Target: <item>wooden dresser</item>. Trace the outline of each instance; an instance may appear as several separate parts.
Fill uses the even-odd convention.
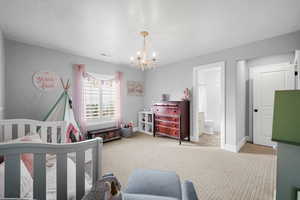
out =
[[[158,135],[165,136],[173,138],[178,139],[180,144],[182,140],[190,141],[190,101],[168,101],[166,102],[157,103],[152,106],[152,110],[154,114],[154,136]]]

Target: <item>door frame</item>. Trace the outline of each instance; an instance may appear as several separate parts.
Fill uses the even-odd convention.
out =
[[[249,103],[248,107],[249,113],[249,121],[248,119],[249,127],[249,141],[252,141],[254,145],[254,135],[255,129],[254,124],[255,126],[255,121],[253,112],[254,108],[254,78],[255,70],[259,69],[260,68],[268,69],[268,68],[273,70],[275,67],[275,69],[281,67],[281,66],[285,66],[287,67],[292,65],[291,63],[287,62],[284,62],[280,63],[272,64],[260,65],[254,66],[249,68],[249,83],[250,81],[249,90]],[[264,71],[263,69],[262,71]],[[276,146],[276,143],[275,144]]]
[[[225,78],[226,80],[225,73],[225,61],[224,61],[213,63],[201,65],[193,68],[193,121],[193,134],[191,138],[192,141],[199,141],[199,135],[198,131],[199,127],[198,120],[198,112],[199,104],[198,100],[199,96],[198,91],[198,78],[197,71],[212,68],[217,68],[217,67],[221,68],[221,115],[220,136],[220,140],[221,148],[224,149],[225,145],[226,127],[225,129],[226,123],[226,92],[225,87],[226,89],[226,83]]]

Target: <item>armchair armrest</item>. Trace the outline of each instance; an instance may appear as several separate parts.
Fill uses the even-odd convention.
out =
[[[194,186],[192,182],[187,180],[182,184],[182,200],[198,200],[197,194]]]

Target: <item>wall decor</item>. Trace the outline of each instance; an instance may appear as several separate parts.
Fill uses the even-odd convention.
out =
[[[43,71],[38,71],[40,72],[35,72],[32,77],[34,86],[39,89],[45,91],[47,91],[55,89],[58,85],[59,79],[60,79],[58,75],[57,74],[53,72]]]
[[[144,96],[144,86],[143,82],[135,81],[127,81],[127,92],[128,96]]]
[[[169,101],[170,99],[170,94],[162,94],[162,101]]]

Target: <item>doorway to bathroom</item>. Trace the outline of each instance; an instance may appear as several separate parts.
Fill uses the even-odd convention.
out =
[[[194,68],[194,102],[193,107],[194,131],[195,141],[198,141],[199,144],[203,146],[210,146],[219,147],[223,148],[225,143],[225,62],[219,62],[206,65],[202,65]]]

